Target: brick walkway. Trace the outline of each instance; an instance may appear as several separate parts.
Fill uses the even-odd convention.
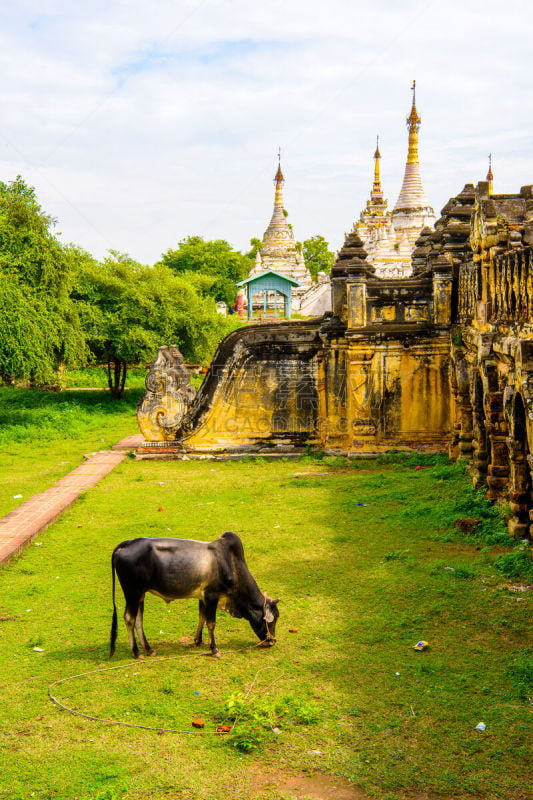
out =
[[[74,502],[83,491],[94,486],[125,458],[128,451],[134,449],[142,438],[138,436],[130,436],[115,445],[112,450],[100,451],[93,454],[82,464],[43,492],[35,495],[8,514],[0,519],[0,565],[5,563],[22,550],[42,531],[47,527],[65,510]]]

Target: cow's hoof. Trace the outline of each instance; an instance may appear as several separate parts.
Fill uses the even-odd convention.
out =
[[[152,656],[156,656],[157,654],[155,650],[151,648],[150,649],[146,651],[146,655],[150,657]]]
[[[212,652],[212,656],[216,658],[220,658],[221,656],[221,655],[220,651],[217,650]]]

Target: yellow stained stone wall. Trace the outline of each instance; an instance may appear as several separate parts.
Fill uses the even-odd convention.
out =
[[[449,386],[449,337],[443,337],[418,340],[407,348],[401,338],[378,342],[344,339],[333,342],[325,350],[323,359],[324,389],[321,393],[320,446],[349,453],[379,451],[397,447],[444,447],[450,435],[452,414]]]

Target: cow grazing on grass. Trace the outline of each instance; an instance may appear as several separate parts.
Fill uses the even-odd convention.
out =
[[[166,538],[140,538],[120,543],[112,553],[113,616],[110,639],[110,658],[114,653],[117,634],[117,612],[115,602],[115,571],[123,590],[126,602],[124,616],[130,646],[135,659],[139,654],[135,631],[147,655],[155,654],[146,639],[143,627],[144,598],[148,591],[168,602],[184,598],[199,598],[199,620],[194,639],[196,645],[201,645],[203,626],[207,624],[209,643],[213,655],[219,654],[214,635],[218,604],[235,617],[247,619],[263,646],[272,646],[275,642],[275,627],[279,612],[276,606],[278,602],[261,593],[246,564],[241,540],[235,533],[227,532],[213,542]]]

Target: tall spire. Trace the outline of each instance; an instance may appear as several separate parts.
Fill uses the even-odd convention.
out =
[[[381,155],[379,149],[379,135],[376,138],[376,150],[374,156],[375,161],[374,172],[374,178],[372,190],[371,194],[372,200],[383,200],[383,194],[381,185],[380,168],[380,163]]]
[[[489,195],[493,195],[493,184],[494,176],[492,170],[492,155],[490,152],[489,157],[489,167],[486,179],[488,181],[489,187]]]
[[[279,207],[282,211],[284,207],[283,189],[284,177],[281,168],[281,148],[278,148],[278,168],[274,180],[276,186],[275,193],[275,197],[274,204],[275,208]]]
[[[406,120],[408,129],[408,152],[402,187],[397,201],[392,214],[417,209],[429,209],[433,213],[422,186],[420,171],[418,147],[418,137],[421,119],[416,108],[416,99],[415,95],[416,81],[414,81],[411,89],[413,93],[412,105],[410,113]]]
[[[416,108],[416,81],[414,80],[411,88],[413,95],[412,106],[411,111],[406,121],[409,133],[408,148],[408,154],[407,163],[418,163],[419,159],[418,150],[418,133],[421,123],[421,119]]]

